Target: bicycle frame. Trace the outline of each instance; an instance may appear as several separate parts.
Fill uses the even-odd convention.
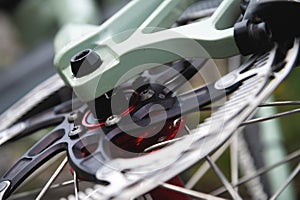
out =
[[[234,40],[232,26],[240,14],[240,0],[224,0],[212,17],[206,20],[188,25],[161,31],[153,32],[155,27],[165,28],[170,27],[181,12],[195,1],[169,0],[150,1],[136,0],[132,1],[114,16],[99,27],[83,26],[71,26],[67,27],[60,32],[56,38],[55,45],[56,52],[55,63],[58,72],[65,82],[71,86],[79,97],[85,101],[90,101],[100,96],[114,88],[118,83],[123,74],[134,68],[134,72],[127,76],[123,81],[128,80],[144,70],[163,64],[184,58],[192,58],[196,57],[211,58],[220,58],[232,56],[238,54],[239,52]],[[92,73],[80,78],[74,78],[69,61],[71,57],[81,50],[88,49],[93,49],[102,57],[103,61],[102,65]],[[200,52],[191,46],[191,41],[196,41],[204,49]],[[85,35],[79,41],[76,35]]]

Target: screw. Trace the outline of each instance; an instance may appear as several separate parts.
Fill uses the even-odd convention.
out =
[[[75,138],[79,136],[79,134],[83,133],[84,132],[84,128],[80,125],[78,125],[74,126],[74,128],[69,132],[68,136],[71,138]]]
[[[147,89],[143,91],[140,93],[141,99],[141,101],[144,101],[149,99],[152,98],[155,93],[154,91],[150,89]]]
[[[71,115],[68,116],[68,121],[69,123],[73,123],[78,117],[78,113],[77,112],[73,112],[69,114]]]
[[[108,118],[107,119],[105,125],[107,126],[111,126],[117,124],[121,119],[122,118],[118,115],[113,115]]]
[[[158,142],[162,142],[167,138],[163,136],[159,138],[158,141]]]
[[[71,65],[71,69],[74,76],[78,78],[85,76],[93,72],[100,67],[103,62],[98,54],[94,51],[90,49],[86,49],[78,53],[72,57],[70,61]]]
[[[161,99],[165,99],[167,97],[163,94],[159,94],[159,98]]]

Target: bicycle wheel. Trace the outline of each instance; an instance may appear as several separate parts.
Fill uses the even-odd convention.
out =
[[[127,138],[120,135],[123,131],[108,128],[120,122],[117,115],[101,123],[97,123],[90,118],[90,113],[85,105],[79,102],[74,105],[66,103],[48,111],[30,120],[31,124],[31,130],[23,130],[19,128],[25,125],[18,122],[5,133],[19,131],[24,134],[44,126],[45,121],[50,122],[46,124],[61,124],[28,151],[2,179],[1,186],[1,194],[3,198],[8,196],[13,189],[29,174],[40,165],[40,160],[51,157],[63,149],[68,149],[68,155],[75,181],[65,183],[75,183],[75,193],[77,193],[77,180],[79,175],[80,183],[90,180],[98,183],[93,189],[89,188],[77,195],[81,198],[110,199],[122,199],[143,198],[166,199],[165,194],[171,199],[189,199],[189,196],[196,198],[218,198],[207,194],[183,188],[181,181],[173,177],[197,162],[202,158],[206,158],[233,198],[239,198],[239,195],[227,181],[208,155],[225,143],[238,128],[250,122],[245,122],[248,118],[286,76],[294,65],[298,51],[298,40],[292,48],[278,46],[269,52],[261,55],[254,56],[239,69],[229,74],[212,84],[194,90],[190,93],[180,94],[174,99],[176,93],[167,91],[163,99],[160,92],[166,88],[160,85],[152,84],[150,89],[143,87],[137,87],[135,92],[128,90],[126,83],[123,92],[127,98],[119,97],[138,108],[147,108],[148,104],[152,102],[154,97],[164,108],[172,111],[167,112],[167,123],[161,127],[163,131],[158,131],[158,135],[151,137],[145,137],[132,141],[132,137]],[[199,126],[191,127],[193,130],[185,129],[185,121],[180,115],[202,108],[212,102],[232,93],[221,107],[216,106],[217,111],[213,112],[209,118]],[[167,76],[172,90],[177,89],[177,85],[172,82],[173,78],[168,70],[161,71],[156,72],[145,72],[143,76],[155,77],[155,83],[163,77]],[[181,73],[188,80],[194,68],[187,70],[181,63],[173,68]],[[99,133],[99,127],[104,129],[107,125],[107,131],[108,140]],[[161,118],[159,109],[153,110],[154,116],[153,120]],[[124,149],[139,155],[133,157],[123,154]],[[281,60],[277,60],[279,49],[284,51],[284,56]],[[179,109],[173,106],[174,101],[184,104]],[[274,67],[283,60],[287,62],[279,69]],[[126,116],[131,114],[131,108],[119,114]],[[211,90],[208,98],[203,97],[203,91]],[[150,191],[159,186],[176,192],[167,192],[160,188]],[[115,146],[107,149],[107,140],[112,142]],[[134,117],[145,116],[144,112],[138,112]],[[99,170],[99,161],[106,164]],[[295,154],[287,158],[288,160],[299,156]],[[147,103],[138,105],[135,101],[142,101]],[[7,178],[11,180],[13,184],[7,182]],[[144,123],[149,123],[147,116]],[[189,107],[196,104],[198,108]],[[162,183],[171,179],[170,183]],[[116,145],[120,149],[113,149]],[[53,189],[58,185],[51,185]],[[126,124],[121,124],[129,129]],[[69,114],[73,110],[77,111]],[[252,176],[256,177],[259,173]]]

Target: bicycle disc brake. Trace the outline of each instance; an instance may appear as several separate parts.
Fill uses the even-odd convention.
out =
[[[144,194],[160,185],[163,182],[167,181],[206,156],[225,142],[239,127],[242,122],[251,116],[261,102],[265,100],[287,76],[294,65],[299,49],[299,41],[297,40],[292,48],[286,51],[285,58],[279,61],[275,59],[278,58],[281,50],[278,46],[269,52],[251,59],[239,69],[232,72],[222,78],[214,84],[216,89],[224,89],[229,88],[240,82],[239,86],[226,103],[221,107],[208,119],[190,134],[185,136],[179,140],[163,148],[149,154],[133,158],[118,158],[105,160],[110,157],[105,153],[105,149],[100,143],[104,140],[99,138],[98,148],[93,155],[81,160],[80,166],[82,170],[96,170],[96,179],[103,184],[96,185],[94,189],[87,189],[86,192],[81,194],[83,197],[109,199],[132,199]],[[101,165],[99,165],[94,169],[90,164],[92,159],[100,160]]]
[[[147,153],[132,157],[114,156],[107,146],[107,141],[111,141],[125,131],[116,126],[123,123],[116,116],[107,121],[96,124],[91,123],[83,124],[88,118],[87,106],[82,106],[74,113],[69,114],[59,109],[54,109],[52,118],[57,120],[59,125],[25,153],[7,173],[0,179],[0,195],[1,199],[7,198],[29,175],[57,153],[63,151],[67,151],[69,162],[80,178],[98,183],[92,191],[88,189],[86,195],[90,197],[96,196],[102,199],[131,199],[142,195],[158,186],[163,182],[168,180],[206,156],[225,142],[241,124],[245,120],[254,112],[258,105],[268,97],[289,73],[295,62],[299,48],[299,42],[297,39],[292,48],[282,51],[281,47],[276,47],[271,51],[262,55],[253,57],[240,68],[230,73],[214,83],[206,86],[196,92],[197,98],[197,105],[190,105],[189,95],[184,95],[176,100],[171,99],[171,107],[168,100],[162,102],[168,109],[165,118],[168,125],[168,121],[175,122],[174,120],[194,111],[197,107],[207,105],[225,95],[222,91],[235,91],[226,103],[222,106],[208,119],[189,134],[184,136],[162,148],[157,148]],[[125,122],[124,127],[129,131],[139,131],[132,128],[133,124]],[[152,123],[157,123],[162,119],[159,113]],[[43,125],[43,118],[37,118],[41,120],[33,121],[39,125]],[[120,114],[128,115],[132,111],[129,109]],[[145,98],[149,98],[153,94],[145,92]],[[175,105],[185,105],[189,106],[178,109]],[[284,59],[275,59],[281,56],[284,51]],[[208,88],[212,90],[211,94],[207,94]],[[96,125],[100,127],[90,127],[86,125]]]

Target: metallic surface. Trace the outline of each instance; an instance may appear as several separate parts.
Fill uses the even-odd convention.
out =
[[[286,64],[280,71],[276,72],[272,71],[272,66],[276,52],[276,48],[270,52],[260,56],[257,56],[255,60],[249,60],[250,64],[243,67],[243,75],[244,79],[240,81],[240,85],[227,102],[221,107],[208,119],[188,135],[156,152],[133,158],[111,158],[107,153],[101,144],[105,139],[104,134],[100,134],[96,131],[89,131],[80,138],[69,139],[68,133],[75,124],[68,122],[69,114],[58,112],[57,117],[62,118],[60,124],[52,131],[37,143],[26,153],[19,160],[1,179],[2,184],[9,180],[12,186],[3,192],[4,198],[12,192],[32,171],[36,169],[57,153],[63,151],[67,151],[70,163],[78,175],[82,174],[87,179],[91,179],[96,178],[98,181],[110,184],[98,185],[96,192],[101,194],[104,199],[128,199],[137,197],[158,186],[161,181],[167,181],[172,177],[206,156],[230,137],[244,120],[251,116],[253,112],[274,90],[283,80],[288,74],[294,65],[299,49],[299,41],[296,41],[293,48],[288,51],[285,59]],[[98,148],[89,156],[82,157],[80,147],[83,141],[88,142],[84,145],[94,144],[95,142],[99,144]],[[107,129],[108,136],[111,132],[118,131],[117,128]],[[181,101],[186,100],[188,98],[182,98]],[[50,116],[50,123],[52,119]]]
[[[87,195],[96,193],[106,199],[114,198],[115,199],[128,199],[136,197],[157,186],[159,182],[167,180],[194,163],[197,160],[206,156],[213,148],[218,146],[228,139],[234,131],[238,128],[240,123],[249,117],[260,103],[267,98],[289,73],[294,64],[299,46],[298,41],[288,54],[286,59],[287,63],[282,70],[274,74],[275,78],[270,81],[272,71],[271,67],[275,54],[275,50],[269,53],[267,63],[259,67],[260,59],[265,60],[264,56],[258,59],[254,65],[260,69],[256,75],[244,81],[238,90],[231,96],[230,100],[208,119],[189,135],[185,136],[180,140],[171,145],[164,148],[152,154],[145,155],[145,156],[128,160],[126,159],[119,159],[113,160],[107,163],[109,167],[100,167],[97,172],[97,179],[108,181],[111,185],[103,186],[97,185],[92,193],[87,193]],[[183,150],[182,146],[188,146],[188,149]],[[158,162],[162,168],[157,168]],[[164,160],[158,159],[162,157],[166,158]],[[267,81],[269,84],[265,85]],[[123,171],[125,168],[127,172]]]

